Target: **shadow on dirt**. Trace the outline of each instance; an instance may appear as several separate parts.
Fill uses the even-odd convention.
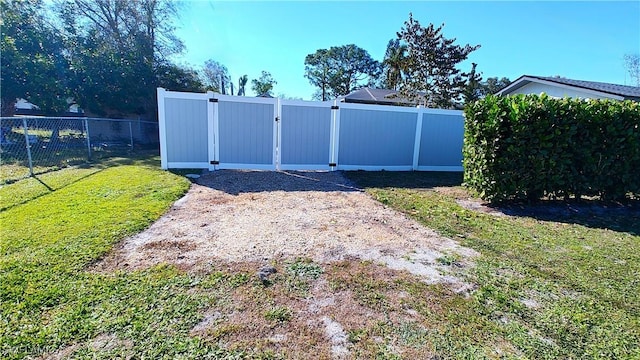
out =
[[[341,172],[311,171],[257,171],[235,170],[219,170],[211,173],[206,173],[195,181],[199,185],[206,186],[233,195],[244,193],[269,192],[276,191],[294,192],[299,191],[346,192],[359,191],[363,191],[356,187],[353,182],[346,178]]]

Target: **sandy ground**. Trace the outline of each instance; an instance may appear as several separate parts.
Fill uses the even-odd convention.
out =
[[[468,287],[449,272],[450,267],[443,266],[436,260],[446,255],[455,257],[459,266],[467,266],[475,252],[439,235],[402,214],[374,200],[338,172],[268,172],[223,170],[205,175],[196,180],[186,195],[174,204],[170,211],[145,231],[122,242],[112,254],[96,265],[97,270],[138,269],[161,263],[170,263],[187,270],[197,270],[222,262],[264,262],[286,258],[309,258],[321,263],[349,259],[360,259],[381,262],[394,269],[406,271],[422,276],[427,283],[449,283],[458,290],[464,291]]]

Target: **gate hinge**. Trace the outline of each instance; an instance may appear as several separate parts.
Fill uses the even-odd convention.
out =
[[[210,98],[209,101],[210,102],[214,102],[214,103],[218,102],[218,99],[214,98]]]
[[[338,165],[335,163],[329,163],[329,166],[331,167],[335,167]]]
[[[339,106],[331,106],[331,110],[338,110],[339,108]]]
[[[219,161],[213,160],[209,162],[211,163],[209,164],[214,165],[219,165]]]
[[[279,117],[275,117],[275,121],[277,122],[281,119]]]

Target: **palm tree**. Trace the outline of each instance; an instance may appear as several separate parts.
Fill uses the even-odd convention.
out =
[[[405,72],[407,64],[407,46],[404,44],[400,44],[399,39],[392,39],[388,43],[383,63],[385,70],[385,76],[384,83],[386,88],[397,90],[403,79],[403,73]]]
[[[237,95],[240,96],[245,96],[245,87],[248,81],[248,76],[246,75],[244,75],[239,78],[239,85]]]

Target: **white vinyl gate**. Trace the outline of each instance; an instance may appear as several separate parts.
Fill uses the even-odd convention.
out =
[[[158,88],[158,109],[162,168],[252,169],[259,170],[403,170],[462,171],[462,148],[464,120],[461,111],[332,102],[301,101],[221,95],[213,93],[185,93],[168,91]]]

